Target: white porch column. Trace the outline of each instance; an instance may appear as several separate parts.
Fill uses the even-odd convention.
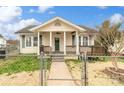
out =
[[[52,32],[50,32],[50,43],[49,44],[51,45],[49,45],[51,49],[49,50],[52,51],[51,48],[52,50]]]
[[[50,32],[50,47],[52,47],[52,32]]]
[[[37,54],[40,55],[40,34],[39,31],[37,35],[38,40],[37,44],[38,42],[37,46],[38,44],[37,48],[38,46],[37,50]]]
[[[64,30],[64,55],[66,55],[66,32]]]
[[[33,47],[34,40],[32,39],[35,37],[31,36],[31,46]]]
[[[76,31],[76,54],[79,55],[79,38],[78,31]]]
[[[20,48],[19,46],[20,52],[21,54],[22,44],[22,35],[19,36],[20,44]]]
[[[83,46],[83,36],[81,36],[81,46]]]
[[[90,46],[90,39],[88,34],[88,46]]]

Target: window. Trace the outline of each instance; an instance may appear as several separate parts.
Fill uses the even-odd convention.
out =
[[[40,45],[42,45],[42,35],[40,35]]]
[[[83,46],[88,46],[88,37],[83,37]]]
[[[22,48],[25,48],[25,35],[22,35]]]
[[[37,45],[38,41],[38,39],[39,38],[35,37],[33,39],[33,46],[37,46],[38,44]]]
[[[92,44],[92,37],[93,36],[89,35],[89,46],[93,45]]]
[[[79,44],[81,47],[81,36],[79,36]]]
[[[75,38],[76,40],[75,35],[72,35],[72,46],[75,46],[76,44],[76,43],[75,40],[76,42]]]
[[[27,47],[31,47],[31,37],[29,36],[30,37],[26,37],[26,45]]]

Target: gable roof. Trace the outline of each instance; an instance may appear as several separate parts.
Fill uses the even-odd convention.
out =
[[[48,24],[53,22],[54,21],[59,20],[69,25],[78,29],[82,31],[85,31],[85,29],[81,27],[70,22],[64,19],[59,17],[56,17],[42,24],[31,29],[29,30],[32,31],[33,31],[42,27]]]
[[[24,28],[23,28],[20,30],[14,33],[17,33],[15,34],[22,33],[33,33],[33,30],[40,28],[40,27],[45,25],[51,22],[53,22],[53,21],[58,19],[58,18],[65,21],[67,20],[61,19],[60,17],[56,17],[40,25],[30,25]],[[82,32],[84,33],[98,33],[97,30],[96,30],[92,28],[90,28],[86,26],[82,25],[74,25],[82,29],[83,31],[84,29],[86,30]]]
[[[38,26],[36,25],[30,25],[26,27],[25,27],[20,30],[16,32],[15,33],[15,34],[22,33],[33,33],[29,30],[32,28]]]

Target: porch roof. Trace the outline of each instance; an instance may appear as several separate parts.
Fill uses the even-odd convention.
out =
[[[29,26],[28,26],[16,32],[15,33],[15,34],[24,33],[33,33],[33,32],[29,30],[35,27],[37,27],[37,25],[31,25]],[[83,32],[85,33],[98,33],[95,29],[87,27],[88,26],[80,25],[76,25],[79,26],[85,29],[86,31]]]
[[[86,29],[86,31],[82,33],[98,33],[98,31],[96,29],[90,28],[86,26],[82,25],[77,25],[85,29]]]

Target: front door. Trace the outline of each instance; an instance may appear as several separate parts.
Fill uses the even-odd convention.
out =
[[[60,39],[59,38],[55,38],[55,51],[59,51],[60,49]]]

